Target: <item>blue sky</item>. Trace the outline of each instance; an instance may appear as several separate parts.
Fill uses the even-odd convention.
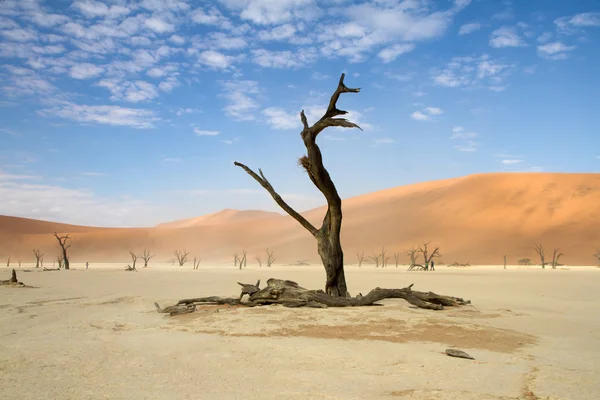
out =
[[[142,226],[214,212],[224,208],[280,210],[258,184],[232,163],[236,160],[263,171],[274,186],[292,205],[303,211],[323,204],[323,199],[295,161],[304,154],[298,113],[304,108],[311,124],[321,116],[342,72],[349,87],[362,87],[361,93],[343,95],[338,105],[365,131],[336,128],[323,131],[319,138],[327,166],[343,198],[411,183],[479,173],[509,171],[600,172],[600,74],[600,5],[597,1],[393,0],[228,0],[206,1],[176,0],[109,1],[81,0],[3,0],[0,4],[0,214],[102,226]]]

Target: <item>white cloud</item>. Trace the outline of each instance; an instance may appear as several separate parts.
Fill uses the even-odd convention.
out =
[[[192,21],[198,24],[209,25],[219,25],[223,27],[230,27],[229,20],[220,13],[217,9],[213,7],[207,11],[199,8],[195,10],[191,13],[191,17]]]
[[[141,80],[131,81],[124,81],[117,79],[103,79],[97,83],[98,86],[106,88],[112,93],[111,100],[115,101],[120,100],[135,103],[143,101],[147,101],[157,97],[159,94],[157,88],[152,84]]]
[[[83,123],[95,123],[112,125],[117,126],[129,126],[142,129],[154,127],[153,122],[160,120],[151,110],[127,108],[117,106],[99,105],[100,106],[81,105],[69,102],[64,102],[58,106],[41,110],[39,113],[44,116],[54,117],[55,116]]]
[[[281,130],[298,128],[301,126],[300,124],[298,115],[295,115],[287,112],[281,108],[277,107],[270,107],[262,110],[262,114],[267,118],[267,123],[274,129],[283,129]]]
[[[394,60],[399,56],[406,53],[410,52],[415,49],[415,44],[405,43],[403,44],[396,44],[386,48],[382,50],[378,53],[378,57],[382,60],[383,63],[388,63]]]
[[[222,53],[212,50],[208,50],[201,52],[198,56],[198,61],[203,65],[214,68],[219,69],[223,69],[228,68],[231,64],[233,58]]]
[[[481,29],[482,27],[481,23],[476,22],[472,22],[474,23],[468,23],[461,26],[459,30],[459,35],[465,35],[470,34]]]
[[[600,27],[600,12],[585,12],[587,13],[582,13],[569,17],[561,17],[555,20],[554,22],[559,30],[565,33],[570,33],[574,32],[579,28]]]
[[[155,17],[145,19],[144,24],[145,26],[155,32],[160,34],[164,33],[173,32],[175,29],[175,25],[165,21],[163,19]]]
[[[551,32],[545,32],[538,36],[537,41],[541,43],[546,43],[550,40],[552,39],[553,35]]]
[[[265,41],[279,41],[288,40],[296,34],[297,30],[296,26],[292,24],[284,24],[275,27],[269,30],[261,30],[258,34],[258,39]]]
[[[527,45],[523,40],[517,33],[515,28],[507,27],[502,27],[492,32],[491,37],[489,42],[490,46],[494,48],[513,47],[519,47]]]
[[[453,131],[454,132],[450,137],[450,139],[472,139],[477,137],[478,136],[477,133],[473,132]]]
[[[425,110],[428,114],[433,115],[439,115],[443,113],[443,110],[439,108],[435,107],[426,107]]]
[[[223,87],[224,92],[222,96],[229,100],[229,104],[223,108],[226,115],[240,121],[255,120],[254,112],[259,108],[259,103],[251,96],[259,94],[260,90],[259,90],[257,81],[242,80],[238,81],[226,81],[221,83]]]
[[[185,38],[182,36],[177,34],[173,34],[168,40],[178,45],[183,45],[185,42]]]
[[[554,60],[560,60],[568,58],[568,52],[573,50],[577,47],[573,46],[568,46],[560,42],[552,42],[537,47],[539,55],[544,58]]]
[[[442,70],[436,68],[432,70],[433,78],[434,83],[441,86],[452,87],[499,87],[504,80],[514,69],[514,65],[504,64],[499,62],[485,54],[479,57],[454,57],[450,63]]]
[[[129,8],[118,5],[107,6],[107,5],[101,2],[93,0],[75,0],[71,6],[85,16],[89,18],[105,17],[108,18],[115,18],[123,16],[129,14],[131,10]]]
[[[240,18],[247,20],[260,25],[278,25],[289,21],[298,20],[309,20],[315,18],[318,14],[318,7],[313,0],[220,0],[229,8],[239,11]]]
[[[302,67],[317,60],[317,51],[313,48],[302,48],[295,52],[287,50],[279,51],[273,51],[262,49],[252,50],[253,60],[255,63],[263,67],[280,68],[295,68]]]
[[[82,63],[80,64],[76,64],[71,67],[69,73],[70,76],[75,79],[88,79],[99,75],[103,73],[104,69],[93,64],[89,63]]]
[[[25,29],[17,28],[19,29],[1,30],[0,34],[10,41],[21,42],[35,41],[38,37],[36,32],[30,29]]]
[[[453,128],[452,131],[452,132],[456,133],[465,131],[464,130],[464,127],[461,126],[457,126]]]
[[[382,139],[377,139],[374,141],[375,145],[391,144],[396,142],[395,141],[395,140],[388,138],[380,138]]]
[[[515,159],[504,159],[500,161],[502,162],[501,163],[505,165],[512,165],[519,164],[523,162],[523,160]]]
[[[477,143],[473,141],[466,141],[465,144],[461,144],[453,146],[459,151],[464,152],[476,152],[477,150]]]
[[[195,133],[200,136],[215,136],[220,134],[220,131],[201,130],[202,129],[196,128],[194,128],[194,133]]]
[[[413,119],[421,121],[429,120],[430,118],[429,116],[419,111],[415,111],[417,112],[414,112],[409,116]]]
[[[311,76],[312,79],[319,80],[326,80],[330,78],[330,76],[325,74],[323,74],[319,72],[313,72],[313,74]]]

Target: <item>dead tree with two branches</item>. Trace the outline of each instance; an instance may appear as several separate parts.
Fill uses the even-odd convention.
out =
[[[559,264],[559,259],[562,255],[563,257],[563,253],[559,253],[559,248],[555,248],[553,251],[553,257],[551,263],[552,269],[556,269],[557,265],[558,266],[563,264]]]
[[[185,250],[175,250],[174,253],[175,256],[179,266],[183,266],[188,260],[188,258],[189,252],[188,252]]]
[[[196,257],[194,257],[193,262],[193,269],[196,270],[198,269],[202,259],[202,257],[201,256],[198,260]]]
[[[132,264],[127,264],[127,266],[125,268],[126,271],[132,271],[137,272],[136,265],[137,260],[139,256],[132,251],[130,249],[129,253],[132,260]]]
[[[360,252],[357,252],[356,254],[358,262],[358,267],[361,267],[363,262],[365,258],[364,254],[364,250]]]
[[[540,258],[540,262],[543,269],[545,269],[545,265],[548,263],[545,260],[545,252],[543,246],[540,244],[536,244],[534,247],[535,251],[536,251]]]
[[[236,267],[238,263],[239,257],[238,253],[234,253],[234,267]]]
[[[54,236],[57,240],[58,241],[61,248],[62,254],[62,265],[64,266],[65,270],[69,270],[70,266],[69,259],[67,254],[67,250],[71,245],[67,245],[67,241],[70,239],[69,234],[63,235],[65,236],[59,236],[55,231]]]
[[[404,253],[410,257],[410,264],[408,270],[408,271],[417,270],[421,269],[424,270],[424,266],[418,263],[417,260],[419,249],[414,246],[413,246],[408,250]]]
[[[311,181],[323,195],[327,203],[325,215],[320,229],[314,226],[298,212],[288,205],[276,191],[259,168],[258,174],[243,164],[236,161],[234,165],[240,167],[266,190],[278,205],[292,217],[314,237],[317,243],[317,251],[323,264],[326,274],[324,290],[308,290],[291,281],[275,279],[268,279],[266,288],[259,289],[258,283],[250,296],[250,300],[244,303],[238,298],[222,298],[214,296],[194,299],[181,300],[177,305],[162,309],[156,304],[157,311],[175,314],[193,311],[197,303],[234,304],[253,306],[268,304],[280,304],[291,307],[333,307],[366,306],[387,298],[401,298],[418,307],[436,310],[443,309],[444,305],[453,306],[468,304],[464,300],[447,296],[440,296],[431,292],[412,292],[412,285],[402,289],[374,289],[365,296],[350,297],[345,278],[343,252],[340,239],[342,220],[342,201],[330,176],[324,165],[321,151],[316,142],[319,133],[329,127],[360,128],[356,124],[338,116],[348,113],[337,108],[337,102],[342,93],[358,93],[360,89],[350,89],[344,83],[345,74],[342,74],[324,115],[310,127],[304,111],[299,114],[303,127],[301,136],[308,154],[299,159],[299,164],[303,167]],[[243,285],[243,289],[247,287],[253,285]]]
[[[375,268],[377,268],[379,267],[379,263],[381,255],[382,254],[378,254],[368,257],[371,258],[375,264]]]
[[[56,260],[58,264],[58,269],[62,269],[63,267],[63,258],[59,255]]]
[[[389,259],[389,256],[386,255],[386,250],[383,246],[380,255],[382,269],[387,267],[387,263]]]
[[[266,251],[267,255],[266,267],[271,267],[274,262],[276,258],[274,256],[274,250],[272,250],[270,251],[267,247]]]
[[[261,266],[262,268],[262,259],[260,255],[257,255],[253,258],[258,262],[260,268]]]
[[[40,261],[44,260],[43,259],[43,253],[38,249],[34,249],[33,251],[36,261],[36,267],[34,268],[39,268],[40,266]]]
[[[150,251],[148,249],[144,249],[143,253],[140,256],[140,258],[142,258],[144,262],[144,264],[143,268],[147,268],[149,263],[150,259],[154,257],[156,255],[151,255]]]
[[[400,260],[400,257],[401,253],[399,252],[394,252],[393,254],[395,263],[395,267],[398,268]]]
[[[245,249],[243,249],[241,254],[242,255],[238,257],[239,268],[240,270],[244,267],[245,268],[247,264],[247,250]]]
[[[600,266],[600,249],[599,251],[596,247],[596,254],[595,252],[594,256],[596,259],[596,261],[598,265],[599,268]]]
[[[433,251],[429,254],[428,246],[432,242],[428,241],[430,242],[424,242],[422,246],[420,245],[418,249],[418,251],[422,254],[424,261],[424,269],[427,271],[429,268],[430,263],[434,257],[440,257],[441,255],[439,252],[439,247],[435,247]]]

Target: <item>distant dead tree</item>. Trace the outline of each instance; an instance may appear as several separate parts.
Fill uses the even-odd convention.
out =
[[[55,231],[54,235],[59,243],[60,247],[61,247],[62,255],[63,260],[62,263],[63,264],[65,269],[68,270],[70,269],[70,265],[69,260],[67,253],[67,249],[71,246],[66,244],[69,239],[69,234],[63,235],[65,236],[59,236]]]
[[[545,254],[543,246],[540,244],[536,244],[534,247],[535,250],[538,254],[539,255],[542,268],[545,269],[545,265],[547,264],[545,260]]]
[[[368,257],[371,258],[375,264],[375,268],[377,268],[379,267],[379,263],[381,255],[382,254],[378,254]]]
[[[239,260],[239,256],[238,253],[234,253],[234,267],[237,266]]]
[[[267,267],[271,267],[271,266],[274,262],[276,258],[274,256],[274,250],[269,251],[268,247],[266,250],[267,256]]]
[[[139,256],[132,251],[130,249],[129,253],[131,257],[132,261],[132,264],[128,264],[125,268],[126,271],[133,271],[137,272],[136,265],[137,260]]]
[[[153,258],[155,255],[151,255],[149,250],[148,249],[144,249],[143,253],[139,256],[144,260],[144,267],[142,268],[147,268],[148,264],[148,263],[152,257]]]
[[[60,270],[63,266],[63,259],[60,255],[58,256],[57,257],[56,262],[58,263],[58,267]]]
[[[428,247],[430,243],[430,241],[428,242],[424,242],[422,246],[420,245],[418,249],[418,250],[423,256],[424,260],[424,264],[425,270],[428,270],[428,266],[430,265],[431,260],[435,257],[440,257],[441,255],[439,252],[439,247],[434,248],[430,255],[428,252]]]
[[[43,267],[44,257],[43,253],[40,258],[40,267],[44,268]]]
[[[43,259],[43,253],[38,249],[34,249],[33,252],[36,259],[36,268],[39,268],[40,266],[40,261],[44,260]]]
[[[409,271],[417,269],[424,269],[423,265],[417,263],[417,258],[419,250],[419,249],[414,246],[413,246],[408,250],[404,253],[410,257],[410,264],[408,270]]]
[[[20,260],[18,260],[18,266],[20,269],[22,261]]]
[[[507,261],[507,256],[505,253],[504,258],[504,269],[506,269]]]
[[[381,264],[382,268],[385,268],[389,259],[389,256],[386,256],[386,251],[385,247],[382,247],[381,254],[380,252]]]
[[[556,269],[557,265],[558,266],[562,264],[559,264],[559,259],[562,255],[563,257],[563,253],[559,253],[559,248],[555,248],[553,251],[553,256],[551,264],[552,265],[552,269]]]
[[[358,267],[361,267],[363,262],[365,258],[364,254],[364,250],[359,253],[358,251],[356,254],[358,262]]]
[[[597,261],[598,267],[600,267],[600,249],[599,251],[596,247],[596,253],[594,254],[594,258],[595,257]]]
[[[11,258],[9,255],[8,257],[6,266],[9,267],[10,267],[10,264]]]
[[[193,263],[193,269],[196,270],[198,269],[202,259],[202,257],[201,256],[198,260],[195,256],[194,258]]]
[[[174,254],[175,255],[179,266],[183,266],[188,260],[188,258],[189,252],[188,252],[185,250],[176,250],[175,249]]]
[[[452,267],[469,267],[470,265],[470,261],[468,261],[465,263],[460,263],[456,261],[455,261],[447,266]]]
[[[395,267],[398,268],[401,253],[399,252],[394,252],[393,254],[395,263]]]
[[[258,262],[260,268],[261,266],[262,268],[262,259],[260,255],[257,255],[253,258]]]
[[[247,262],[247,250],[245,249],[243,249],[241,254],[242,255],[238,257],[239,269],[241,270],[243,266],[245,269]]]
[[[523,258],[525,259],[521,259],[518,261],[519,265],[531,265],[531,259],[527,258]]]

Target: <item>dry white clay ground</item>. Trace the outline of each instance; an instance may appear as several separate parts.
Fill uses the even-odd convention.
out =
[[[89,270],[77,263],[72,271],[44,272],[23,265],[32,272],[18,272],[18,279],[37,288],[0,288],[0,376],[2,399],[313,399],[586,399],[600,399],[600,270],[573,266],[568,270],[490,267],[450,268],[439,266],[437,272],[405,272],[406,267],[383,269],[347,267],[347,279],[352,295],[377,287],[402,287],[414,282],[414,289],[468,298],[474,305],[435,312],[412,307],[403,300],[385,300],[380,307],[324,309],[289,309],[279,306],[253,308],[199,307],[197,312],[172,318],[156,312],[153,301],[164,307],[184,298],[209,295],[236,296],[240,291],[236,281],[249,283],[274,277],[294,280],[304,287],[317,289],[323,287],[324,273],[321,267],[249,267],[242,271],[227,266],[175,267],[155,264],[136,273],[123,271],[122,264],[91,265]],[[448,357],[443,351],[453,345],[475,357],[475,361]],[[0,279],[9,279],[9,268],[1,268]]]

